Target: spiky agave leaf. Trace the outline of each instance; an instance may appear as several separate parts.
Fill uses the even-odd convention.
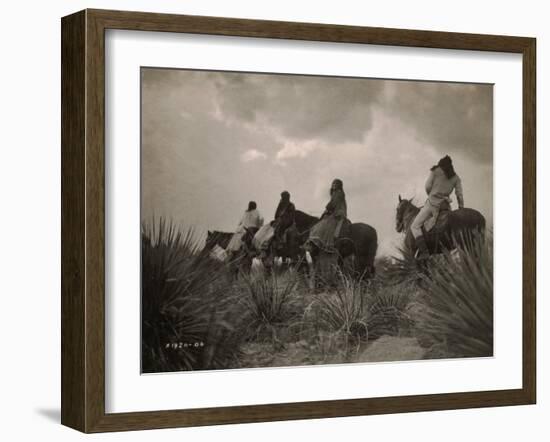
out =
[[[425,294],[423,298],[427,307],[423,312],[419,325],[422,333],[430,335],[433,341],[446,347],[448,354],[455,357],[474,357],[491,356],[493,352],[493,263],[492,240],[476,235],[469,235],[463,238],[463,246],[454,253],[445,252],[443,260],[435,262],[430,268],[430,276],[425,278]]]
[[[389,286],[387,285],[379,287],[369,299],[369,338],[375,339],[384,335],[396,335],[408,330],[412,323],[412,320],[407,310],[412,298],[413,292],[417,290],[416,285],[411,283],[400,283],[402,284]]]
[[[356,279],[340,271],[338,271],[339,282],[334,293],[325,293],[316,295],[314,308],[316,313],[315,321],[321,329],[342,333],[350,339],[355,339],[367,336],[368,331],[367,324],[367,307],[366,300],[368,288],[364,281]]]
[[[179,229],[173,223],[161,218],[142,227],[142,368],[144,372],[172,371],[210,368],[221,363],[219,355],[221,347],[217,345],[219,339],[227,335],[222,317],[226,308],[223,301],[226,290],[220,278],[224,273],[220,264],[201,251],[195,238],[193,229]],[[223,346],[228,357],[235,351],[235,346]],[[170,344],[191,344],[191,346],[172,348]],[[203,344],[196,348],[195,343]]]
[[[383,285],[396,285],[414,283],[420,282],[426,273],[426,262],[417,260],[413,251],[406,247],[397,249],[401,255],[393,256],[388,260],[387,260],[380,272],[377,274],[377,278]]]
[[[252,274],[248,275],[243,275],[240,288],[243,290],[244,294],[240,300],[245,309],[248,332],[248,336],[256,338],[268,331],[271,336],[275,328],[293,319],[295,314],[292,303],[292,295],[298,284],[297,276],[293,273],[288,273],[286,278],[272,274],[265,278],[259,277],[259,278]]]

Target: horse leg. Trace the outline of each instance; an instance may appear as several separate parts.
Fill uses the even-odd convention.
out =
[[[353,267],[354,273],[358,279],[368,278],[369,269],[368,268],[367,258],[365,256],[361,255],[355,255],[354,260],[354,265]]]

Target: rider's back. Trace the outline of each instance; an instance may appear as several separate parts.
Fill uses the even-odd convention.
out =
[[[459,201],[460,206],[462,206],[461,202],[463,201],[462,188],[460,177],[456,174],[452,177],[448,179],[441,167],[435,167],[431,172],[426,185],[426,190],[429,196],[429,200],[432,205],[439,207],[443,201],[445,201],[454,190]]]

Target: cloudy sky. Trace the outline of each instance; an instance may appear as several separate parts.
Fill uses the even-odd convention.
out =
[[[492,86],[488,85],[287,75],[235,73],[142,68],[142,220],[147,221],[154,217],[165,216],[182,225],[194,225],[202,236],[207,229],[233,231],[249,200],[255,200],[266,221],[271,221],[282,190],[289,190],[297,209],[319,216],[327,202],[330,183],[335,178],[343,179],[348,205],[348,216],[354,222],[366,222],[378,230],[381,253],[392,253],[401,239],[394,229],[395,210],[399,193],[421,205],[425,199],[424,186],[430,167],[446,154],[451,155],[457,172],[462,178],[466,206],[480,210],[492,225],[493,175],[493,119]]]

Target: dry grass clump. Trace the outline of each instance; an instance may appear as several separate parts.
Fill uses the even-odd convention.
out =
[[[386,286],[386,285],[378,286],[370,298],[369,307],[369,338],[373,340],[383,336],[401,336],[410,334],[414,321],[409,308],[412,301],[418,293],[418,289],[414,284],[405,282],[397,285]]]
[[[336,286],[334,293],[322,293],[314,297],[315,321],[318,329],[331,331],[341,334],[349,339],[353,339],[368,338],[368,329],[367,325],[368,315],[367,301],[368,293],[368,287],[362,279],[355,279],[343,272],[338,272],[339,282]]]
[[[244,308],[244,316],[242,320],[242,327],[246,328],[245,334],[248,340],[275,340],[279,339],[277,335],[279,329],[283,328],[296,318],[295,292],[298,285],[298,280],[295,274],[289,272],[281,277],[274,273],[269,275],[242,275],[241,281],[234,287],[239,294],[239,301]]]

